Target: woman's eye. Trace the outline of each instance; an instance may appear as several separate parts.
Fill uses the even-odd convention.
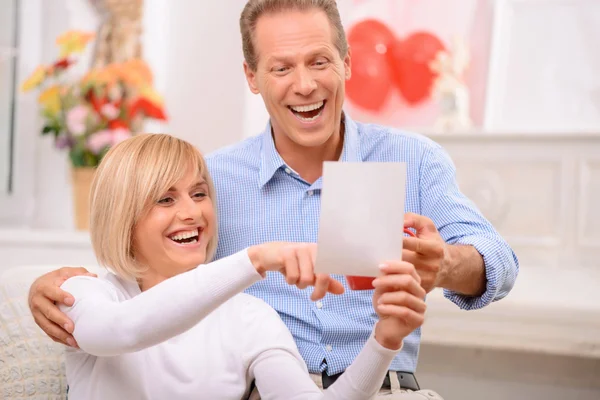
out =
[[[203,198],[207,196],[207,194],[203,192],[198,192],[193,195],[194,198]]]
[[[163,197],[165,198],[161,198],[158,202],[160,204],[169,204],[174,200],[170,197]]]

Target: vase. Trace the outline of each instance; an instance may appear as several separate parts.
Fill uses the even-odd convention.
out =
[[[71,172],[73,196],[74,214],[74,219],[76,230],[85,231],[89,230],[89,225],[90,209],[89,205],[90,201],[90,191],[93,178],[96,171],[96,167],[72,167]]]

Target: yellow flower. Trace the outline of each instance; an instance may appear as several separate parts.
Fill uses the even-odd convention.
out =
[[[47,112],[53,114],[57,114],[61,110],[60,89],[59,85],[53,85],[42,92],[39,96],[38,101],[44,108]]]
[[[71,30],[59,36],[56,40],[56,44],[60,47],[60,51],[61,57],[66,57],[74,53],[80,53],[84,51],[87,44],[90,40],[94,38],[95,34],[76,30]]]
[[[146,86],[140,90],[139,96],[147,100],[151,103],[158,106],[162,106],[163,104],[163,100],[161,96],[151,87],[150,86]]]
[[[43,66],[38,66],[33,72],[22,84],[21,90],[24,92],[31,90],[38,87],[43,81],[46,77],[46,73],[47,67]]]

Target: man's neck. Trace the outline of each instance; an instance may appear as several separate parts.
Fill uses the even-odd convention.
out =
[[[278,152],[287,165],[300,175],[300,177],[309,183],[312,184],[322,176],[323,166],[323,162],[328,161],[335,161],[339,160],[343,149],[344,133],[344,123],[342,122],[337,134],[333,134],[327,142],[318,147],[308,147],[300,146],[288,140],[277,140],[273,134],[275,145]]]

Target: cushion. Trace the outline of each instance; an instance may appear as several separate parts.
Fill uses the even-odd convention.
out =
[[[57,266],[20,266],[10,268],[0,273],[0,398],[17,400],[22,399],[65,399],[67,385],[65,373],[64,351],[65,346],[51,340],[35,323],[28,307],[28,295],[29,289],[34,280],[45,273],[57,269]]]

